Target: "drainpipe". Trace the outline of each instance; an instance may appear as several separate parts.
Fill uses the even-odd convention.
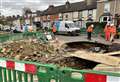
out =
[[[113,12],[114,19],[115,17],[117,4],[117,0],[115,0],[114,5],[114,14]],[[115,19],[113,21],[114,25],[115,23]]]

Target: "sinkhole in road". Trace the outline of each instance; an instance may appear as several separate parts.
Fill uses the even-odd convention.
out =
[[[112,45],[108,45],[100,43],[88,42],[72,42],[70,43],[66,43],[65,51],[66,50],[68,52],[72,53],[77,51],[81,51],[84,50],[89,52],[87,53],[91,52],[98,53],[106,53],[120,50],[120,44],[113,43]],[[56,63],[62,66],[69,67],[77,69],[92,69],[96,67],[96,65],[100,64],[101,63],[97,63],[93,61],[89,61],[89,60],[76,57],[67,57],[60,60],[56,60],[58,61]],[[113,56],[119,57],[120,55],[115,55]]]
[[[66,67],[70,67],[74,69],[80,69],[78,70],[83,69],[93,69],[98,63],[91,61],[90,61],[83,59],[75,57],[67,57],[60,60],[57,60],[57,61],[53,63],[58,64],[61,66]]]
[[[74,42],[64,44],[66,45],[64,49],[66,49],[64,50],[71,53],[75,53],[73,52],[83,50],[88,51],[89,54],[89,50],[91,53],[91,51],[97,53],[104,53],[108,52],[109,46],[110,45],[101,44],[103,43],[88,42],[82,41],[84,42]],[[55,64],[59,64],[60,66],[69,67],[77,69],[93,69],[96,65],[100,64],[98,63],[93,61],[89,61],[89,60],[76,57],[73,57],[69,56],[71,57],[66,57],[56,61],[54,61]]]
[[[103,43],[89,42],[72,42],[70,43],[66,43],[66,45],[67,45],[65,49],[71,52],[74,51],[81,50],[85,50],[95,52],[103,52],[104,53],[108,51],[109,45],[101,44]]]
[[[69,67],[77,69],[92,69],[98,64],[100,64],[93,61],[90,61],[86,59],[78,58],[79,57],[67,56],[69,57],[64,57],[56,59],[54,60],[56,61],[52,60],[52,63],[57,64],[64,67]],[[87,42],[70,42],[72,43],[68,43],[64,44],[66,45],[64,48],[66,52],[71,53],[75,53],[73,52],[83,50],[88,51],[89,54],[89,50],[91,53],[91,51],[97,53],[101,52],[104,53],[107,51],[108,47],[108,45],[103,44],[99,43]]]

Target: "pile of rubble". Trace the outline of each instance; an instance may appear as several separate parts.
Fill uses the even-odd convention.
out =
[[[59,55],[59,52],[55,50],[53,46],[49,44],[46,43],[46,44],[41,43],[35,39],[33,40],[27,40],[17,41],[6,43],[1,45],[1,51],[0,49],[1,54],[0,52],[0,57],[13,58],[11,59],[24,60],[30,61],[41,62],[46,63],[47,61],[48,60],[55,56]]]
[[[61,44],[56,40],[52,42],[48,43],[45,44],[41,43],[35,39],[31,39],[29,40],[13,41],[11,42],[2,44],[0,50],[0,57],[3,57],[13,59],[20,60],[29,61],[41,63],[46,64],[46,63],[59,65],[60,66],[69,67],[82,69],[86,69],[88,68],[87,64],[89,63],[84,61],[86,60],[79,60],[78,58],[72,57],[67,57],[68,53],[63,49],[58,46],[62,45],[62,42]],[[97,65],[95,64],[97,63],[93,63],[93,66]]]

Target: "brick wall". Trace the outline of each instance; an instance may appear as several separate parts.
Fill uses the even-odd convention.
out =
[[[97,5],[97,11],[96,20],[99,21],[99,17],[104,13],[104,3],[102,2],[98,2]]]
[[[110,12],[112,15],[117,14],[119,14],[120,16],[120,6],[119,3],[120,5],[120,0],[116,0],[116,8],[114,11],[115,4],[115,0],[108,1],[110,2]],[[104,5],[105,7],[104,1],[101,0],[101,2],[98,2],[97,5],[97,21],[99,21],[99,17],[104,13]],[[113,12],[115,11],[115,13]]]

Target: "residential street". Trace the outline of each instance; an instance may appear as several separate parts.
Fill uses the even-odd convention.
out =
[[[120,82],[120,0],[0,0],[0,82]]]
[[[108,45],[111,45],[113,43],[106,41],[105,40],[105,39],[101,37],[92,37],[92,40],[88,40],[86,35],[82,36],[74,36],[60,35],[56,35],[56,39],[57,38],[60,40],[66,42],[64,43],[77,42],[93,42],[100,43]]]

